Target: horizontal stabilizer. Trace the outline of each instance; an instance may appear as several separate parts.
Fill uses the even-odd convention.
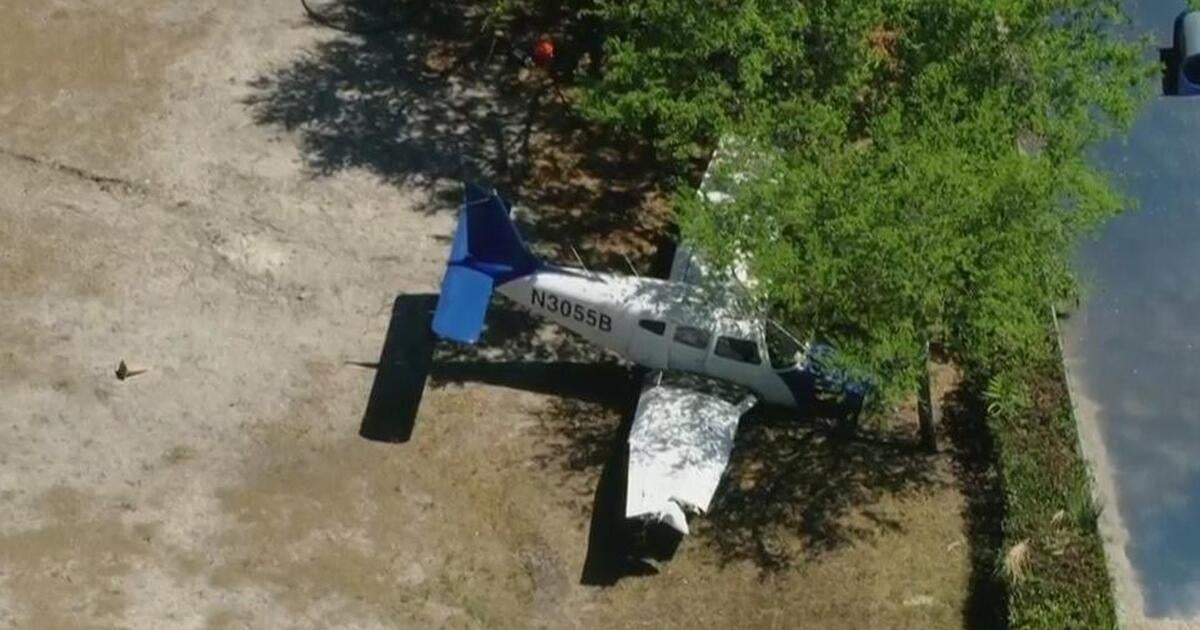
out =
[[[443,338],[465,343],[476,343],[482,330],[493,287],[494,280],[488,275],[465,266],[452,265],[447,268],[432,325],[434,332]]]

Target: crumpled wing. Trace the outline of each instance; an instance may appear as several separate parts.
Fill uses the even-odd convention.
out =
[[[770,172],[776,156],[764,147],[752,146],[731,136],[721,137],[702,179],[698,194],[712,204],[724,204],[733,200],[733,193],[740,185],[753,179],[756,173]],[[669,280],[703,286],[710,286],[740,294],[755,287],[756,282],[749,272],[749,261],[743,256],[737,257],[728,269],[715,269],[686,241],[682,241],[676,248],[669,276]]]
[[[687,241],[678,243],[672,263],[669,280],[717,290],[718,295],[723,294],[728,299],[745,299],[750,297],[749,289],[758,285],[750,275],[745,258],[741,256],[728,268],[723,271],[714,270]]]
[[[669,279],[673,281],[682,282],[700,286],[705,284],[706,277],[711,276],[710,272],[692,248],[686,242],[682,242],[677,245],[672,263]]]
[[[707,511],[730,457],[740,416],[754,403],[751,397],[739,405],[732,404],[721,397],[692,388],[669,385],[647,387],[641,395],[629,437],[629,456],[626,517],[662,521],[684,534],[689,533],[685,511]]]

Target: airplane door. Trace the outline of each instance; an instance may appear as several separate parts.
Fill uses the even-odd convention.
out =
[[[640,365],[653,369],[664,369],[668,367],[668,346],[667,327],[666,322],[644,319],[636,323],[630,336],[630,344],[626,353],[629,359]]]
[[[704,373],[706,360],[712,343],[712,336],[709,331],[694,327],[679,325],[671,332],[671,338],[669,342],[669,355],[668,364],[671,369],[697,373]]]

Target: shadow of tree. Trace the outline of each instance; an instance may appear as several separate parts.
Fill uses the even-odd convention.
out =
[[[276,126],[295,134],[308,173],[317,178],[350,168],[369,172],[390,183],[423,186],[445,194],[438,208],[458,210],[457,182],[468,181],[491,185],[532,213],[523,215],[546,253],[562,256],[573,246],[588,264],[627,268],[623,256],[635,260],[651,253],[668,226],[660,199],[666,179],[636,139],[616,136],[579,120],[556,90],[553,74],[523,67],[510,53],[515,43],[496,34],[485,22],[487,2],[410,3],[379,0],[347,0],[333,4],[331,21],[359,26],[383,23],[397,25],[385,32],[361,35],[339,33],[294,60],[251,81],[253,92],[244,102],[257,125]]]
[[[406,6],[395,0],[356,0],[352,2],[345,2],[338,0],[301,0],[301,5],[312,21],[327,27],[347,33],[358,34],[372,34],[393,31],[409,23],[413,16],[406,14]]]
[[[297,134],[304,162],[314,176],[351,168],[363,169],[393,183],[422,182],[433,186],[439,178],[510,183],[513,175],[509,158],[525,155],[531,127],[529,104],[503,82],[488,83],[439,74],[430,64],[439,47],[425,34],[408,27],[384,33],[340,36],[327,40],[289,65],[254,80],[251,85],[257,92],[245,100],[258,124],[279,126]]]
[[[867,508],[885,494],[902,494],[948,482],[937,470],[935,459],[922,452],[909,434],[859,436],[848,439],[839,437],[825,424],[792,421],[777,414],[759,413],[750,414],[740,425],[733,456],[707,522],[698,530],[724,561],[751,559],[764,571],[784,570],[801,558],[819,555],[888,530],[903,530],[904,522]]]
[[[1006,508],[1001,478],[995,466],[996,458],[990,432],[986,424],[986,413],[980,384],[962,383],[944,400],[945,426],[954,446],[956,475],[966,501],[966,533],[971,553],[971,569],[970,586],[965,609],[966,627],[990,630],[1006,630],[1008,626],[1008,595],[1006,582],[999,577],[997,564],[1003,541],[1003,524]]]

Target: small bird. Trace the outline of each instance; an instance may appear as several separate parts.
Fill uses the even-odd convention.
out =
[[[148,370],[147,369],[129,368],[124,360],[121,360],[115,372],[116,377],[122,381],[144,373]]]

